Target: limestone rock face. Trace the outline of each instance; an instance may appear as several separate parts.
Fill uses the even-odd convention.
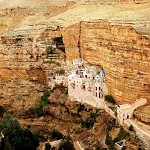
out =
[[[80,39],[81,57],[85,60],[92,64],[100,65],[104,68],[106,75],[107,83],[109,91],[119,103],[127,103],[127,102],[131,103],[138,98],[143,97],[148,98],[150,103],[150,76],[149,72],[150,66],[150,39],[137,33],[133,28],[129,26],[113,25],[106,21],[102,21],[98,22],[85,22],[81,23],[81,32]]]
[[[78,24],[73,25],[68,28],[63,28],[60,32],[62,33],[63,41],[65,45],[65,48],[66,58],[68,61],[72,61],[74,57],[75,58],[79,58],[81,54],[80,51],[80,42],[79,44],[80,40],[79,41],[80,37],[80,30],[81,26],[80,23],[76,23]]]
[[[83,4],[75,7],[67,11],[62,14],[57,16],[50,19],[56,25],[61,27],[60,33],[62,37],[64,42],[67,61],[71,62],[73,58],[81,57],[85,61],[93,65],[100,65],[105,70],[108,87],[109,92],[116,100],[118,104],[129,103],[133,103],[136,99],[143,98],[147,98],[149,104],[150,100],[150,38],[149,17],[150,15],[148,11],[150,5],[149,1],[132,1],[105,1],[105,2],[116,2],[109,4],[103,5],[102,3],[99,5],[95,5],[94,2],[98,2],[95,0],[90,0]],[[104,2],[104,1],[99,1],[100,2]]]
[[[128,103],[133,103],[136,99],[141,98],[147,98],[150,103],[150,73],[149,75],[150,67],[150,41],[149,37],[143,35],[138,32],[133,28],[134,24],[130,27],[128,24],[124,24],[102,20],[100,21],[90,21],[92,22],[83,21],[80,23],[63,28],[59,31],[63,38],[63,42],[64,42],[67,61],[71,62],[73,58],[77,58],[81,57],[85,61],[93,65],[98,65],[102,66],[106,74],[107,83],[109,91],[119,104]]]
[[[9,111],[14,111],[15,113],[26,110],[31,107],[35,107],[36,103],[38,103],[37,99],[38,100],[40,100],[40,92],[46,85],[46,75],[44,70],[40,65],[35,66],[34,64],[36,63],[29,53],[25,50],[15,48],[15,49],[11,48],[11,50],[9,49],[0,50],[0,67],[1,65],[0,72],[0,96],[1,94],[0,101],[1,105],[6,105],[4,106],[10,107],[10,105],[13,109],[10,108]]]
[[[137,109],[134,113],[135,117],[139,119],[138,120],[142,121],[142,122],[150,124],[150,105],[146,105],[146,106],[141,107]]]
[[[55,63],[51,63],[51,59],[47,59],[46,50],[46,45],[50,42],[48,38],[47,26],[48,22],[47,18],[54,16],[67,10],[71,6],[75,3],[69,3],[62,7],[55,6],[51,4],[48,0],[43,1],[39,0],[27,1],[29,0],[14,0],[13,2],[8,0],[7,2],[2,0],[0,2],[1,6],[0,11],[0,59],[0,105],[5,105],[6,110],[17,115],[21,115],[30,108],[34,108],[38,105],[43,89],[48,87],[48,79],[51,73],[54,73],[61,68],[61,64],[64,68],[64,60],[55,61]]]

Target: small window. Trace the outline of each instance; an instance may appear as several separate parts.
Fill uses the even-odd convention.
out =
[[[96,92],[96,96],[97,98],[97,94]]]
[[[100,86],[99,89],[100,91]]]
[[[85,75],[85,78],[87,78],[87,75]]]
[[[101,95],[99,92],[99,97],[100,99]]]
[[[96,89],[97,91],[97,86]]]

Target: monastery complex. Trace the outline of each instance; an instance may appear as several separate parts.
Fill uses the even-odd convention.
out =
[[[119,124],[128,127],[128,129],[131,124],[133,126],[136,132],[136,134],[141,140],[144,137],[140,135],[142,135],[146,136],[150,139],[150,134],[146,132],[148,131],[138,127],[133,118],[133,114],[134,110],[141,106],[145,105],[147,103],[147,99],[141,98],[137,99],[133,104],[127,104],[117,105],[112,104],[109,102],[105,101],[105,95],[109,95],[109,91],[107,87],[107,81],[105,77],[105,72],[102,68],[98,68],[93,66],[90,66],[84,63],[83,59],[79,58],[81,59],[73,59],[72,63],[72,67],[70,71],[65,75],[61,75],[57,74],[54,79],[54,85],[57,84],[61,84],[61,83],[68,87],[68,94],[69,98],[73,101],[77,101],[83,104],[85,103],[97,108],[105,110],[108,113],[115,119],[116,119]]]
[[[81,59],[74,59],[73,62],[73,68],[71,72],[68,77],[68,94],[71,98],[72,97],[78,101],[84,102],[85,100],[88,101],[93,101],[93,99],[97,98],[101,100],[103,97],[103,96],[108,94],[108,90],[106,84],[105,74],[103,70],[99,71],[95,70],[97,69],[93,67],[88,67],[83,65],[83,60]]]
[[[56,75],[54,80],[55,84],[59,84],[62,83],[67,86],[68,86],[68,95],[72,101],[78,101],[82,103],[86,103],[100,109],[104,109],[107,112],[114,118],[118,119],[118,123],[119,121],[122,125],[123,124],[125,120],[132,118],[134,110],[139,107],[145,105],[147,101],[146,99],[137,99],[135,103],[133,104],[114,105],[115,111],[111,109],[112,106],[113,105],[105,101],[105,95],[109,95],[109,92],[107,86],[107,81],[105,77],[105,73],[103,69],[97,69],[96,67],[87,65],[88,64],[84,64],[83,59],[79,58],[81,59],[73,59],[72,64],[72,68],[70,72],[69,72],[67,76],[63,75]]]

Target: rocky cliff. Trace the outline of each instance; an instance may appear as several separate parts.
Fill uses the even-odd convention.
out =
[[[149,112],[148,108],[150,103],[150,29],[150,25],[149,18],[150,14],[148,12],[150,4],[147,0],[144,4],[130,4],[130,6],[127,4],[115,4],[113,9],[111,5],[106,5],[92,6],[93,3],[82,5],[82,10],[75,8],[70,11],[69,10],[60,16],[52,19],[55,23],[61,26],[60,32],[62,35],[65,47],[66,57],[69,64],[73,58],[81,57],[88,63],[95,65],[101,66],[105,70],[108,88],[110,93],[116,100],[118,104],[129,103],[133,103],[136,99],[141,98],[147,98],[148,102],[147,106],[137,109],[135,113],[135,117],[144,122],[149,122]],[[123,8],[120,9],[121,5]],[[79,9],[81,6],[78,6]]]
[[[137,33],[135,29],[129,26],[116,25],[112,25],[112,24],[106,21],[100,21],[98,22],[82,22],[81,25],[80,45],[81,53],[82,58],[90,63],[98,65],[100,64],[104,69],[106,73],[107,84],[109,91],[115,98],[119,103],[131,103],[138,98],[143,97],[150,98],[149,96],[150,86],[149,82],[148,82],[150,78],[149,71],[150,66],[149,62],[150,48],[150,39]]]
[[[69,10],[62,14],[52,18],[51,20],[61,27],[59,32],[62,36],[65,47],[66,57],[69,62],[74,58],[82,57],[86,61],[91,64],[96,65],[100,65],[105,69],[108,86],[109,91],[113,96],[116,100],[118,104],[127,103],[131,103],[140,97],[144,97],[148,99],[148,102],[150,102],[150,76],[149,72],[150,64],[150,39],[149,37],[150,33],[149,26],[150,26],[148,17],[150,15],[147,11],[150,4],[146,0],[144,4],[134,4],[136,3],[128,4],[100,5],[99,6],[86,4],[75,7]]]
[[[70,3],[65,7],[60,8],[60,7],[50,5],[42,6],[42,10],[40,6],[35,5],[34,7],[23,6],[19,3],[16,7],[5,5],[9,8],[4,8],[0,10],[0,15],[2,20],[0,21],[1,25],[0,33],[1,37],[0,42],[0,104],[5,106],[8,111],[17,115],[23,115],[29,108],[33,108],[39,103],[42,90],[48,86],[48,79],[51,73],[54,73],[58,70],[64,67],[64,58],[61,57],[60,59],[52,62],[51,59],[47,59],[46,49],[46,45],[49,44],[48,33],[46,28],[47,24],[46,17],[50,17],[58,14],[64,11],[70,7],[74,3]],[[58,52],[58,56],[60,56],[62,52]]]

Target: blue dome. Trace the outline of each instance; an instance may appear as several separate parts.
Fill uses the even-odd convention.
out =
[[[103,70],[98,74],[102,75],[105,75],[105,72]]]

